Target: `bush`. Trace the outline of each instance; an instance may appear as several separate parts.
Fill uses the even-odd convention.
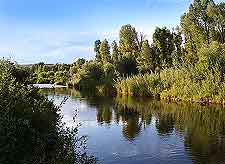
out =
[[[84,164],[95,163],[95,158],[87,156],[83,148],[83,142],[85,138],[77,136],[78,129],[74,128],[72,131],[64,127],[61,121],[61,117],[59,114],[59,107],[54,105],[53,102],[48,100],[48,98],[40,94],[38,90],[27,86],[15,77],[13,72],[16,66],[7,61],[0,61],[0,148],[0,163],[5,164],[10,164],[14,163],[21,164],[25,163],[29,164],[36,163],[63,164],[62,163],[74,163]]]
[[[90,63],[85,63],[82,67],[77,73],[73,75],[69,83],[78,88],[87,89],[95,89],[96,87],[97,86],[102,84],[103,79],[104,75],[104,71],[101,64],[97,62],[88,62]]]

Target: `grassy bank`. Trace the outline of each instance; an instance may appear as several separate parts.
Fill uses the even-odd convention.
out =
[[[207,104],[214,103],[221,104],[225,104],[225,82],[221,78],[221,74],[217,72],[207,71],[202,74],[195,68],[183,68],[185,67],[179,69],[173,68],[163,70],[160,74],[160,76],[156,74],[152,74],[138,75],[118,80],[115,86],[117,91],[118,95],[128,96],[140,96],[159,97],[162,99],[169,101],[182,101],[195,102]]]

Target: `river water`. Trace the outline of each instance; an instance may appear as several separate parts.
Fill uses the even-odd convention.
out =
[[[75,90],[64,88],[58,88],[44,91],[48,94],[49,99],[53,99],[56,104],[59,104],[66,96],[68,99],[61,109],[63,120],[68,127],[80,123],[79,134],[88,136],[87,147],[89,153],[97,157],[99,162],[105,164],[182,164],[225,164],[225,109],[219,106],[203,107],[205,106],[186,104],[182,103],[178,104],[174,104],[156,101],[149,99],[136,99],[129,97],[121,97],[113,98],[94,96],[90,94],[81,93]],[[76,114],[75,123],[73,119]]]

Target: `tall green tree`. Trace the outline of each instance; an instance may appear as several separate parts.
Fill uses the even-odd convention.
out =
[[[108,42],[105,38],[104,42],[103,40],[102,43],[101,43],[99,51],[100,51],[100,55],[102,63],[110,62],[111,60],[110,51],[110,47]]]
[[[210,4],[214,4],[214,1],[212,0],[194,0],[193,5],[192,3],[189,9],[190,14],[191,18],[200,29],[202,29],[203,34],[207,44],[211,43],[210,42],[210,30],[211,26],[210,19],[207,13],[207,9]]]
[[[170,30],[165,27],[163,28],[159,28],[157,27],[153,35],[153,43],[155,47],[159,50],[160,64],[161,67],[164,68],[168,68],[172,66],[172,52],[173,52],[175,48],[173,40],[173,35],[170,31]]]
[[[194,64],[196,63],[198,59],[197,54],[197,48],[198,50],[201,46],[204,39],[200,29],[196,27],[198,26],[190,19],[189,13],[185,14],[181,17],[181,24],[182,32],[185,39],[185,49],[186,53],[185,58],[185,62],[189,64]]]
[[[113,64],[117,64],[121,57],[119,50],[119,48],[115,40],[114,42],[113,40],[112,45],[112,60]]]
[[[219,4],[216,4],[212,3],[208,6],[207,13],[211,21],[212,27],[213,27],[212,32],[212,36],[214,39],[214,40],[218,41],[223,44],[224,42],[225,44],[225,3],[223,2]]]
[[[137,33],[135,28],[129,24],[127,25],[125,25],[121,27],[119,34],[119,47],[122,54],[130,53],[131,54],[137,55],[136,53],[138,50],[137,37]]]
[[[153,48],[150,47],[148,40],[145,40],[142,45],[141,51],[139,57],[137,58],[138,68],[140,72],[144,73],[149,72],[149,73],[154,72],[155,69],[154,56],[155,53]]]
[[[140,32],[141,33],[137,33],[136,37],[136,41],[138,46],[138,50],[141,51],[141,50],[143,43],[144,42],[146,37],[144,33]]]
[[[213,39],[212,29],[213,27],[212,21],[212,17],[211,19],[208,12],[208,7],[211,5],[215,4],[213,0],[194,0],[192,4],[190,6],[188,12],[184,14],[181,18],[181,25],[185,40],[185,49],[187,53],[186,52],[185,58],[185,62],[189,64],[196,64],[198,60],[197,51],[201,48],[203,44],[208,44],[208,46]]]
[[[124,54],[119,61],[117,66],[117,70],[120,74],[120,75],[124,76],[128,76],[133,75],[138,73],[137,62],[135,57],[129,53],[125,54]]]
[[[95,58],[96,60],[96,61],[100,62],[101,60],[100,50],[101,42],[100,40],[96,40],[94,44],[94,51],[96,54]]]
[[[178,67],[182,65],[183,61],[183,57],[182,46],[182,40],[183,42],[181,34],[178,30],[178,32],[174,32],[173,35],[174,35],[173,42],[174,40],[175,49],[173,53],[173,65]]]

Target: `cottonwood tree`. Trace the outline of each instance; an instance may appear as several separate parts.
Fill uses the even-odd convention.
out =
[[[111,61],[110,51],[110,47],[108,42],[106,39],[102,41],[100,47],[99,51],[100,53],[101,61],[102,63],[106,63]]]
[[[137,37],[137,33],[134,27],[129,24],[127,25],[125,25],[121,27],[119,34],[119,47],[122,54],[131,53],[129,54],[138,55],[136,54],[138,50]]]
[[[174,50],[175,49],[173,39],[173,35],[166,27],[162,28],[159,28],[157,27],[153,35],[153,42],[154,46],[158,49],[159,53],[160,61],[160,66],[163,68],[167,68],[171,67],[173,63],[172,62],[172,53]]]
[[[212,3],[208,6],[207,13],[211,21],[212,31],[212,35],[214,38],[214,40],[218,41],[223,44],[224,42],[225,44],[225,3],[223,2],[224,3],[216,4]]]

